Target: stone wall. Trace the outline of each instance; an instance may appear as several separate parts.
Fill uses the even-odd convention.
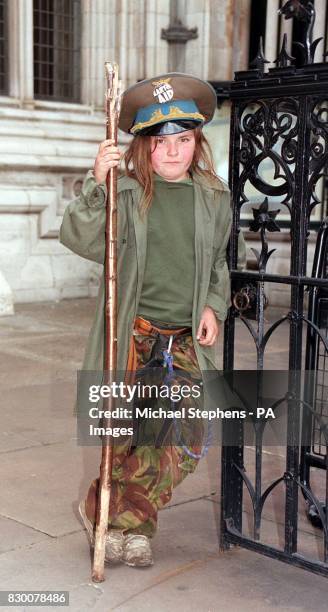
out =
[[[103,128],[99,118],[81,109],[62,111],[40,109],[0,108],[2,138],[0,142],[1,167],[0,175],[0,269],[12,293],[12,302],[60,299],[66,297],[92,294],[92,285],[96,283],[97,265],[84,262],[63,248],[58,241],[58,233],[65,205],[78,193],[86,169],[92,166],[97,147],[97,141],[102,138]]]

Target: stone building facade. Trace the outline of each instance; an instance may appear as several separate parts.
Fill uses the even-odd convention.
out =
[[[0,0],[5,31],[3,38],[3,63],[6,67],[7,80],[0,96],[1,135],[0,190],[0,314],[12,314],[15,303],[95,295],[100,267],[71,253],[58,242],[58,233],[65,205],[79,192],[84,174],[93,164],[99,143],[105,137],[104,106],[104,61],[118,61],[121,77],[127,87],[138,80],[173,70],[188,72],[211,81],[226,81],[232,79],[234,71],[247,68],[250,25],[251,0],[6,0]],[[51,28],[56,29],[56,10],[58,20],[70,4],[76,10],[72,31],[77,43],[78,61],[72,66],[75,88],[71,100],[66,101],[62,95],[41,96],[37,79],[43,79],[41,69],[36,63],[38,48],[36,22],[43,10],[39,34],[50,28],[48,20],[51,12]],[[207,132],[214,148],[218,171],[226,177],[229,130],[229,105],[224,102]],[[52,57],[44,80],[56,79],[56,72],[65,71],[65,62]],[[170,40],[170,26],[176,26],[186,41]],[[121,133],[119,139],[122,146],[128,141]],[[192,29],[197,27],[197,36],[192,38]],[[54,65],[54,72],[49,72],[50,64]]]

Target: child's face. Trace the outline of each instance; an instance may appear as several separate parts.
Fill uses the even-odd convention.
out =
[[[188,130],[180,133],[164,136],[160,135],[151,137],[151,159],[153,170],[163,178],[169,181],[178,181],[188,177],[188,170],[192,162],[195,148],[195,137],[194,130]]]

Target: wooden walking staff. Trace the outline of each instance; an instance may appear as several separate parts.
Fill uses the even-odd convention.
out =
[[[104,352],[104,385],[111,385],[115,378],[117,366],[117,166],[109,170],[107,177],[107,193],[105,241],[106,246],[105,255],[105,329]],[[102,454],[100,470],[99,488],[92,579],[95,583],[104,581],[104,568],[106,536],[108,528],[108,521],[112,474],[113,452],[113,446],[107,435],[102,437]],[[105,62],[105,70],[107,83],[106,100],[106,139],[112,139],[117,146],[117,131],[120,108],[122,83],[118,79],[118,64]],[[112,411],[114,407],[112,398],[104,398],[104,409]],[[102,425],[104,428],[111,427],[111,419],[103,419]]]

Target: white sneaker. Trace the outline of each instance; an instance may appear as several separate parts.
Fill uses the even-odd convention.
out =
[[[135,534],[131,533],[124,536],[123,553],[123,561],[126,565],[136,567],[146,567],[152,565],[153,561],[149,538],[144,535]]]
[[[105,551],[105,562],[118,562],[123,560],[123,550],[124,536],[122,530],[109,529],[106,536]],[[86,514],[85,507],[85,501],[81,501],[79,505],[79,513],[82,519],[83,524],[87,532],[89,541],[91,548],[94,548],[95,538],[94,530],[94,526],[88,518]]]

